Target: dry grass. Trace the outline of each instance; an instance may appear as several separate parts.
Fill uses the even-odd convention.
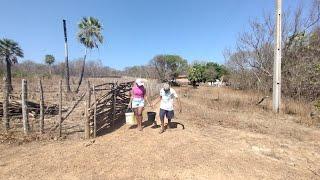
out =
[[[212,125],[217,125],[229,128],[248,130],[252,132],[285,136],[289,136],[301,140],[306,132],[296,127],[301,125],[318,127],[320,123],[310,117],[310,112],[312,111],[311,106],[305,103],[286,100],[283,104],[282,111],[279,115],[272,112],[272,98],[267,99],[259,105],[256,104],[261,100],[262,96],[254,92],[248,92],[238,91],[226,88],[202,87],[198,89],[188,88],[181,88],[180,93],[186,98],[185,103],[189,105],[186,111],[194,113],[189,117],[197,117],[197,124],[202,127]]]

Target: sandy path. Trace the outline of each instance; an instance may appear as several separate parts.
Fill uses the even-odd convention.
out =
[[[262,134],[212,125],[204,128],[198,128],[190,118],[190,112],[185,112],[177,115],[176,121],[185,125],[184,130],[179,126],[162,134],[158,134],[159,129],[153,129],[147,126],[142,132],[123,126],[115,132],[96,138],[95,142],[90,145],[90,141],[78,140],[38,142],[17,146],[0,145],[0,179],[320,179],[320,150],[319,142],[310,141],[302,142],[295,140],[283,138],[278,138],[272,135]],[[182,99],[183,105],[189,110],[195,106]],[[311,135],[319,135],[318,131],[310,129]]]

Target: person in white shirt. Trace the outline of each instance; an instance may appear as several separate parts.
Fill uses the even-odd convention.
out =
[[[159,115],[161,123],[161,129],[159,133],[161,134],[162,133],[165,131],[164,122],[164,121],[165,116],[168,120],[167,128],[171,128],[171,121],[174,117],[174,101],[176,98],[179,104],[179,112],[182,112],[181,105],[181,103],[176,92],[172,87],[171,89],[169,83],[165,83],[163,87],[160,91],[160,95],[156,101],[155,100],[156,104],[159,100],[161,100],[160,104],[160,108]]]

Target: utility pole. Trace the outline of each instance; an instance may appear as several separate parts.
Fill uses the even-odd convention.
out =
[[[282,0],[275,0],[276,8],[276,14],[275,33],[274,53],[274,63],[273,82],[273,108],[274,112],[279,113],[280,109],[281,101],[281,54],[282,47],[281,49],[281,41],[282,43],[281,37],[282,27],[281,29],[282,22],[281,18],[282,14]]]
[[[67,20],[63,19],[63,26],[64,34],[64,38],[65,44],[64,42],[65,48],[65,77],[67,92],[69,93],[71,92],[70,85],[70,78],[69,69],[68,54],[68,49],[67,36],[67,32],[66,21]]]

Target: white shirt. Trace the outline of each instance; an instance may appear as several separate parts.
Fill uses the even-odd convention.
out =
[[[176,98],[178,98],[178,96],[175,90],[171,88],[169,89],[171,90],[166,93],[163,88],[160,91],[160,92],[161,99],[160,108],[164,110],[171,111],[174,109],[173,106],[173,100]]]

